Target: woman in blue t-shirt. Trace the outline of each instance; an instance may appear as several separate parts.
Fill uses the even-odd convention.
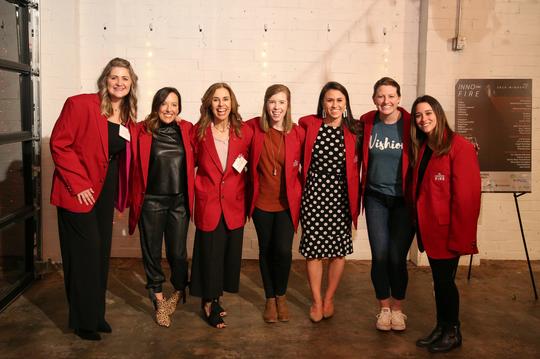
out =
[[[365,210],[368,234],[372,255],[371,276],[380,308],[377,318],[376,328],[385,331],[393,330],[402,331],[406,328],[406,317],[402,310],[408,279],[406,258],[414,234],[412,220],[408,204],[409,176],[410,114],[399,106],[401,96],[399,83],[388,77],[383,77],[374,84],[373,101],[377,109],[364,114],[361,118],[364,124],[363,152],[361,188],[361,196]]]

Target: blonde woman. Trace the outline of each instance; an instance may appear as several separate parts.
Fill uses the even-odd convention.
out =
[[[66,291],[69,307],[69,325],[80,338],[87,340],[101,340],[99,332],[110,333],[112,329],[105,319],[105,299],[111,244],[114,207],[121,211],[126,208],[128,179],[131,155],[131,139],[133,134],[137,108],[137,77],[128,61],[120,58],[114,58],[106,65],[98,80],[98,93],[77,95],[67,99],[52,132],[50,143],[50,148],[55,167],[52,186],[51,203],[58,207],[59,233]]]

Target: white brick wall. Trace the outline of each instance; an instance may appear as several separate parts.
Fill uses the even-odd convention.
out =
[[[540,79],[540,34],[540,4],[536,1],[513,1],[473,0],[463,1],[463,13],[461,34],[467,38],[465,49],[460,52],[452,52],[450,39],[455,36],[455,21],[456,7],[454,3],[441,0],[433,0],[422,4],[429,3],[427,23],[429,29],[426,42],[427,58],[425,68],[425,84],[418,84],[425,87],[425,92],[438,98],[447,112],[452,123],[454,122],[454,88],[456,80],[462,78],[533,78],[533,164],[533,193],[522,196],[519,200],[524,229],[531,259],[540,259],[540,196],[539,157],[540,153],[538,116],[540,115],[538,86]],[[482,208],[479,227],[479,246],[481,258],[500,259],[525,259],[524,251],[514,202],[512,194],[484,194],[482,198]]]
[[[343,83],[349,90],[355,117],[374,108],[371,99],[372,84],[379,78],[388,75],[398,80],[402,86],[402,105],[409,108],[417,94],[417,86],[440,99],[453,120],[453,92],[455,81],[461,77],[532,77],[534,86],[540,77],[539,57],[540,49],[539,31],[539,5],[534,1],[501,1],[487,0],[463,1],[463,35],[468,38],[464,52],[452,53],[449,39],[454,36],[456,3],[439,0],[427,2],[425,43],[419,43],[420,1],[355,1],[290,0],[276,1],[161,1],[157,7],[154,1],[102,0],[41,0],[43,137],[45,144],[65,98],[72,94],[95,91],[95,81],[106,62],[117,55],[131,60],[140,79],[139,119],[143,119],[149,110],[152,96],[158,88],[167,85],[177,86],[183,97],[183,116],[193,122],[197,121],[201,95],[212,82],[225,81],[231,84],[240,102],[242,115],[246,119],[260,114],[264,90],[271,83],[282,82],[292,89],[293,118],[315,112],[319,89],[326,81],[335,80]],[[523,259],[523,254],[511,195],[490,195],[484,195],[479,238],[482,258]],[[43,152],[45,258],[58,259],[55,211],[47,205],[52,164],[45,148]],[[540,226],[533,215],[540,210],[538,194],[530,194],[520,198],[532,258],[540,258]],[[115,253],[137,253],[138,239],[125,237],[125,216],[118,219],[115,229]],[[364,220],[361,216],[354,243],[355,251],[353,258],[370,258]],[[253,258],[258,254],[254,230],[248,225],[245,238],[245,256]],[[533,168],[538,169],[538,126],[535,122]],[[538,94],[534,87],[533,94],[534,119],[538,114]],[[535,171],[533,178],[538,188],[538,177]],[[425,59],[418,55],[419,48]]]

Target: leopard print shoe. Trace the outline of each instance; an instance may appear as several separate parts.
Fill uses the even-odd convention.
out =
[[[170,318],[168,313],[169,309],[166,298],[162,300],[156,300],[155,304],[156,304],[155,320],[159,326],[166,327],[168,328],[170,325]]]

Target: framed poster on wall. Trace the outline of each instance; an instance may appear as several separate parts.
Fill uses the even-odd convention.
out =
[[[455,130],[477,146],[482,180],[482,192],[531,192],[531,168],[532,98],[532,79],[459,79],[455,88]]]

